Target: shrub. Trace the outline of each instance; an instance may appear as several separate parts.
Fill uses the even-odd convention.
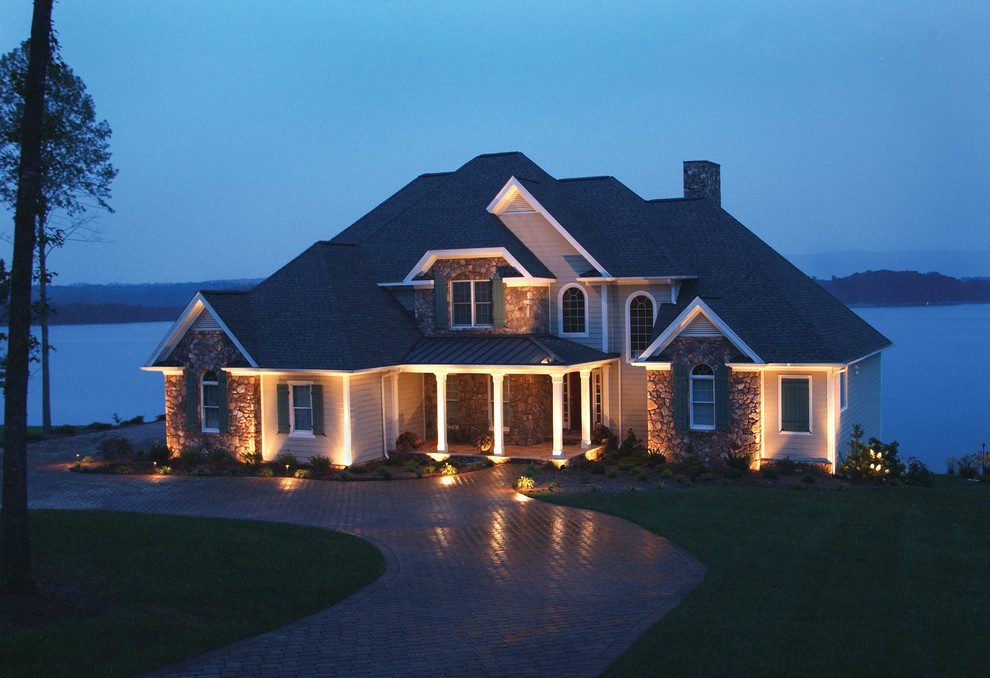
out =
[[[156,441],[150,445],[148,453],[148,458],[153,462],[160,464],[167,462],[172,458],[172,451],[165,444],[160,441]]]
[[[705,472],[701,474],[701,480],[706,482],[711,481],[713,476],[710,472]]]
[[[340,470],[335,476],[336,479],[340,481],[349,481],[352,475],[345,470]]]
[[[457,474],[457,468],[449,463],[444,463],[440,470],[441,475],[446,476],[451,476]]]
[[[669,478],[673,477],[674,473],[672,469],[668,466],[661,469],[660,474],[662,478]]]
[[[907,485],[926,487],[933,487],[932,474],[929,468],[922,462],[913,456],[908,458],[906,466],[905,481]]]
[[[531,478],[535,478],[542,468],[536,464],[531,462],[526,467],[523,472],[523,475]]]
[[[256,451],[252,452],[244,452],[240,453],[240,457],[243,463],[254,466],[260,465],[263,461],[263,457],[261,451]]]
[[[312,456],[309,461],[313,471],[318,474],[329,474],[332,470],[332,461],[328,456],[320,455]]]
[[[404,464],[403,469],[406,473],[414,473],[418,470],[419,464],[414,460],[410,459]]]
[[[614,478],[618,476],[618,471],[613,469],[614,470],[608,470],[606,475],[610,478]]]
[[[514,485],[515,489],[520,490],[527,490],[535,488],[535,481],[531,476],[522,475],[515,481]]]
[[[960,476],[965,479],[971,479],[976,478],[978,471],[976,455],[965,455],[957,460],[957,469]]]
[[[629,456],[642,449],[642,441],[635,434],[632,428],[630,428],[627,433],[626,437],[621,444],[619,448],[619,452],[621,456]]]
[[[753,452],[748,450],[744,451],[735,449],[729,449],[724,456],[724,460],[727,467],[733,469],[741,471],[744,473],[750,470],[753,459]],[[741,474],[733,477],[741,477]]]
[[[688,481],[687,477],[683,474],[677,474],[674,478],[677,483],[681,485],[687,485]]]
[[[421,441],[418,435],[411,431],[407,431],[400,434],[396,440],[396,450],[401,451],[407,451],[419,449],[421,445]]]
[[[803,476],[802,481],[807,484],[812,484],[816,482],[816,478],[812,473],[807,473]]]
[[[115,468],[115,473],[122,475],[126,475],[133,474],[133,470],[132,467],[126,465],[122,465]]]
[[[208,463],[216,465],[222,464],[230,457],[230,453],[224,448],[210,449],[206,454],[206,458]]]
[[[644,471],[640,471],[637,475],[637,479],[641,481],[644,481],[648,479],[648,474]]]
[[[71,436],[76,434],[76,429],[73,425],[64,424],[56,427],[51,430],[56,435]]]
[[[210,470],[204,466],[198,466],[192,471],[192,475],[197,476],[210,476],[211,474]]]
[[[299,466],[299,462],[293,453],[284,450],[277,455],[274,461],[279,467],[288,467],[288,471],[293,471]]]
[[[771,480],[775,479],[779,476],[779,472],[775,464],[763,464],[760,469],[761,476],[766,480]]]
[[[601,475],[606,474],[607,470],[605,464],[600,461],[596,461],[591,463],[589,469],[592,474]]]
[[[432,464],[427,464],[422,468],[422,472],[428,475],[430,475],[436,472],[436,466]]]
[[[294,474],[294,477],[298,479],[312,479],[313,475],[312,471],[308,469],[297,469]]]
[[[271,467],[267,466],[263,466],[258,472],[258,477],[267,478],[274,477],[274,472]]]
[[[84,464],[90,464],[94,461],[92,457],[88,455],[86,455],[81,459],[81,463]]]
[[[550,493],[555,492],[560,486],[560,480],[555,480],[548,483],[546,487],[546,491]]]
[[[363,474],[368,472],[368,468],[364,465],[359,464],[355,464],[348,467],[348,471],[353,474]]]
[[[88,430],[108,430],[113,428],[113,424],[102,422],[95,422],[95,421],[83,427]]]
[[[120,426],[125,426],[136,425],[144,423],[144,419],[143,415],[138,415],[130,419],[123,421],[119,421],[115,415],[115,419]]]
[[[98,444],[98,449],[103,459],[108,461],[125,459],[131,456],[134,451],[133,446],[129,440],[118,436],[107,436],[100,440]]]
[[[957,462],[957,458],[953,456],[949,456],[945,458],[947,470],[947,474],[951,475],[955,474]]]
[[[614,440],[614,436],[611,430],[606,426],[600,423],[594,426],[591,433],[591,438],[593,442],[596,442],[607,447],[611,446]]]
[[[96,469],[88,466],[78,461],[72,464],[69,468],[70,471],[82,473],[91,473],[96,471]]]
[[[702,474],[705,470],[705,460],[699,455],[692,452],[683,456],[681,460],[685,473],[693,480]]]
[[[172,474],[172,468],[167,465],[160,465],[154,468],[157,475],[163,475],[167,476]]]
[[[242,471],[238,466],[228,468],[224,471],[224,475],[228,477],[238,477],[242,475]]]
[[[859,425],[855,425],[846,458],[839,466],[839,472],[846,475],[854,480],[872,480],[876,482],[898,481],[902,477],[904,470],[904,464],[898,459],[898,445],[896,441],[886,444],[872,436],[867,444],[862,442],[863,431]]]
[[[393,476],[391,470],[384,466],[381,466],[377,471],[380,477],[384,480],[391,480]]]
[[[654,467],[663,465],[667,463],[666,455],[658,449],[653,448],[648,451],[648,463]]]
[[[190,466],[199,464],[203,460],[203,455],[202,451],[194,448],[183,448],[178,455],[181,462],[186,465]]]
[[[797,463],[790,459],[789,455],[784,458],[785,459],[776,460],[774,464],[781,475],[791,475],[797,470]]]

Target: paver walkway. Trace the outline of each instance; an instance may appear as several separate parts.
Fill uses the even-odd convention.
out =
[[[382,578],[335,606],[284,627],[158,671],[155,676],[596,676],[701,580],[705,567],[674,544],[624,520],[528,499],[509,489],[521,466],[509,464],[456,477],[446,486],[440,479],[342,483],[288,479],[108,476],[68,473],[63,467],[76,456],[95,453],[96,434],[33,444],[29,452],[29,501],[31,508],[89,508],[280,521],[340,530],[367,538],[384,552],[388,569]],[[163,439],[161,423],[123,430],[133,439]]]

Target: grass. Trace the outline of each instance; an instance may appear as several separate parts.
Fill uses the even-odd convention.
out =
[[[19,676],[127,676],[139,674],[277,627],[330,606],[378,578],[384,571],[384,560],[375,547],[355,537],[318,529],[284,524],[93,511],[31,511],[32,566],[36,580],[51,585],[70,586],[101,592],[113,600],[113,609],[97,617],[59,622],[9,635],[0,644],[0,665],[4,678]]]
[[[842,492],[810,492],[745,488],[618,494],[557,494],[540,496],[546,501],[616,514],[670,539],[700,559],[708,569],[704,581],[672,611],[650,629],[606,671],[605,676],[770,676],[985,675],[987,663],[986,634],[990,624],[990,484],[968,483],[954,477],[939,476],[933,489],[908,487]]]

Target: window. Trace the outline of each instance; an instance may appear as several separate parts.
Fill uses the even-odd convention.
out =
[[[491,281],[466,280],[466,281],[451,281],[451,296],[452,326],[457,327],[490,327],[492,323],[492,288]]]
[[[782,432],[807,433],[812,432],[810,415],[811,409],[810,377],[780,377],[780,428]]]
[[[448,374],[446,380],[446,412],[448,428],[458,428],[459,406],[459,388],[456,374]]]
[[[207,371],[201,377],[201,419],[203,432],[218,433],[220,426],[220,389],[217,375],[211,371]]]
[[[502,419],[503,431],[509,431],[509,379],[503,376],[502,387]],[[494,392],[493,380],[489,376],[488,385],[488,405],[489,425],[494,428],[494,412],[493,408]]]
[[[628,308],[629,352],[631,358],[638,357],[649,345],[652,334],[654,321],[654,305],[652,300],[647,294],[641,293],[631,298]]]
[[[594,380],[594,391],[593,396],[594,400],[593,419],[592,425],[603,423],[602,392],[602,374],[600,370],[596,370],[592,373]]]
[[[844,411],[848,405],[848,373],[846,369],[839,372],[839,389],[840,411]]]
[[[561,333],[566,334],[587,334],[586,295],[580,287],[571,286],[566,288],[561,292],[560,303],[560,315]]]
[[[313,434],[313,407],[312,388],[311,384],[290,384],[291,390],[291,412],[292,420],[291,425],[293,433]]]
[[[710,430],[715,429],[715,378],[713,369],[709,366],[704,364],[699,364],[692,369],[690,377],[690,425],[691,429]]]

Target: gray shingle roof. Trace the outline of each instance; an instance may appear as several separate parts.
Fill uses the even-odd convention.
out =
[[[424,359],[428,350],[448,357],[472,340],[478,350],[498,350],[499,359],[509,360],[513,348],[539,356],[531,340],[482,342],[475,338],[423,339],[411,316],[380,283],[401,280],[428,250],[491,247],[504,247],[534,276],[552,278],[551,272],[499,219],[487,212],[487,206],[513,175],[612,276],[697,276],[684,282],[676,305],[660,304],[654,338],[696,297],[700,297],[766,362],[813,363],[848,362],[889,346],[890,342],[709,199],[644,200],[612,177],[556,180],[519,152],[478,156],[454,172],[420,176],[328,242],[319,242],[247,293],[209,292],[206,297],[261,368],[355,370]],[[543,347],[571,364],[601,359],[601,353],[555,337],[540,337]],[[464,361],[477,360],[462,351]]]

